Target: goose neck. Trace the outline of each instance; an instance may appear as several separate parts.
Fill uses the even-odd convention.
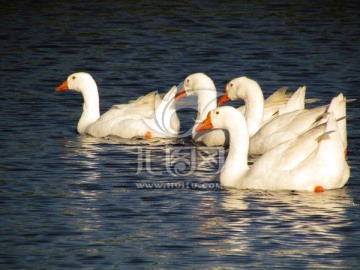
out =
[[[248,164],[248,160],[249,138],[247,128],[245,120],[241,115],[237,122],[229,124],[227,128],[229,132],[230,142],[228,155],[223,168],[220,179],[222,185],[227,186],[234,186],[236,180],[240,176],[245,174],[249,170]]]
[[[83,106],[83,112],[79,121],[78,126],[78,132],[81,133],[85,133],[86,128],[91,124],[95,122],[100,116],[99,99],[98,91],[96,85],[91,85],[84,91],[82,91],[84,101]]]
[[[213,110],[217,107],[216,90],[210,90],[208,91],[201,91],[203,92],[199,95],[198,96],[198,110],[197,121],[203,121],[206,117],[209,111]]]
[[[246,120],[250,137],[254,135],[261,127],[262,126],[264,107],[264,99],[263,94],[260,88],[261,87],[253,87],[253,88],[246,92],[245,98],[244,98],[246,109]]]

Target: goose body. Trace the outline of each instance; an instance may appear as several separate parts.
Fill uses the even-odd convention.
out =
[[[237,109],[242,112],[246,119],[248,124],[248,128],[250,137],[254,135],[262,126],[271,120],[280,115],[290,112],[304,109],[306,86],[301,87],[294,93],[286,95],[286,87],[281,88],[265,100],[259,84],[255,81],[247,77],[243,76],[232,80],[226,85],[224,94],[219,101],[219,106],[230,100],[239,100],[241,99],[245,101],[245,105]]]
[[[299,136],[275,147],[270,150],[256,160],[252,167],[248,167],[248,160],[249,138],[246,121],[244,117],[239,111],[232,107],[224,106],[209,112],[207,118],[197,128],[198,131],[216,128],[226,129],[229,131],[230,141],[229,152],[223,168],[220,175],[220,181],[222,186],[240,189],[294,190],[322,191],[325,189],[331,189],[342,188],[348,180],[350,174],[350,170],[343,154],[343,145],[339,129],[333,113],[329,113],[326,122],[311,129]]]
[[[345,150],[347,145],[346,138],[346,118],[346,100],[342,94],[340,94],[332,100],[332,105],[321,106],[310,109],[304,109],[305,87],[300,87],[293,95],[284,106],[279,108],[279,115],[264,123],[262,116],[264,111],[264,103],[261,89],[256,82],[246,77],[241,77],[232,80],[227,84],[225,92],[230,100],[244,99],[246,108],[246,118],[250,140],[250,144],[249,153],[257,155],[265,153],[275,146],[298,136],[307,130],[326,121],[323,116],[328,112],[333,111],[336,119],[341,119],[340,128]]]
[[[162,99],[156,91],[150,93],[134,101],[127,104],[114,105],[112,108],[100,116],[98,88],[95,81],[89,73],[79,72],[70,75],[64,83],[59,86],[55,91],[74,90],[82,93],[84,99],[83,108],[83,112],[76,128],[80,134],[87,134],[96,137],[117,136],[123,138],[131,138],[136,137],[153,138],[158,137],[165,138],[177,136],[180,128],[179,120],[176,113],[175,102],[175,96],[177,89],[174,85]]]
[[[318,99],[305,99],[306,86],[299,87],[294,93],[286,93],[288,87],[282,87],[276,91],[264,100],[263,94],[259,84],[255,81],[244,76],[233,80],[228,83],[225,88],[225,92],[218,102],[218,106],[232,100],[247,99],[248,102],[254,102],[255,99],[257,108],[261,105],[263,107],[263,111],[261,119],[263,125],[272,119],[282,114],[305,108],[305,103],[312,103],[318,101]],[[242,84],[243,88],[247,88],[252,93],[239,93],[238,96],[233,86],[234,81],[237,84]],[[237,108],[245,117],[249,114],[248,110],[252,110],[252,106],[246,105]],[[242,96],[243,94],[252,95],[250,98]]]

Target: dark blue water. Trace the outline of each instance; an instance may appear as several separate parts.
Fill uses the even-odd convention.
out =
[[[0,101],[0,269],[46,269],[69,268],[96,269],[178,269],[301,268],[357,268],[360,262],[360,159],[358,155],[360,148],[360,79],[360,18],[356,1],[324,1],[300,2],[228,1],[225,5],[205,0],[193,5],[186,1],[141,1],[135,4],[131,1],[102,1],[89,3],[77,1],[62,1],[58,3],[31,1],[11,2],[1,5],[0,34],[1,38]],[[154,90],[164,92],[193,72],[204,72],[212,78],[221,92],[229,79],[245,75],[259,81],[266,96],[284,85],[295,91],[300,85],[307,84],[307,98],[322,98],[318,104],[325,104],[340,91],[349,99],[358,99],[348,105],[348,161],[351,166],[351,176],[345,188],[318,194],[303,192],[234,191],[219,189],[217,170],[227,152],[222,148],[211,149],[195,147],[189,138],[169,144],[142,145],[139,141],[124,142],[111,139],[97,139],[82,137],[75,132],[81,110],[82,97],[77,93],[55,93],[54,89],[75,71],[86,71],[93,75],[100,89],[102,111]],[[184,109],[178,112],[183,130],[191,128],[196,111]]]

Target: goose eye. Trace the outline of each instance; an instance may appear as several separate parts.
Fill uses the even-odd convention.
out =
[[[72,79],[75,80],[76,78],[76,76],[73,76]]]
[[[217,114],[219,114],[219,111],[214,112]]]
[[[230,87],[233,87],[233,84],[231,82]]]
[[[189,83],[190,80],[188,78],[186,82]]]

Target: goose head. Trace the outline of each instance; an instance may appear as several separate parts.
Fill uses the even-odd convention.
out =
[[[232,80],[228,83],[226,84],[224,94],[220,100],[219,99],[218,106],[219,106],[229,101],[234,100],[240,100],[238,99],[246,100],[251,93],[259,90],[261,91],[259,84],[255,81],[247,77],[243,76],[243,77],[236,78]]]
[[[192,95],[199,96],[208,95],[209,91],[217,93],[216,92],[216,88],[214,83],[210,77],[203,73],[194,73],[185,78],[181,89],[177,95],[176,96],[176,100],[179,100],[187,96],[194,96]]]
[[[79,72],[69,75],[68,78],[61,85],[56,88],[56,91],[73,90],[80,92],[91,91],[91,89],[97,89],[96,83],[92,76],[90,74],[83,72]]]
[[[235,125],[236,125],[243,123],[243,115],[239,111],[234,108],[230,106],[222,106],[224,107],[219,107],[213,110],[208,112],[206,119],[199,125],[197,126],[196,131],[196,132],[213,129],[227,129],[231,128]]]

